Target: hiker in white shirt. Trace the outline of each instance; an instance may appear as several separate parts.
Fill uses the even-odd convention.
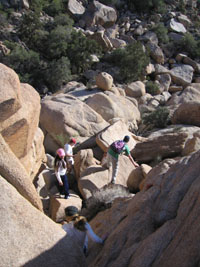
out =
[[[70,143],[65,144],[64,146],[65,154],[67,162],[67,165],[68,173],[70,173],[73,167],[74,163],[74,161],[73,148],[76,143],[76,140],[73,138],[71,138],[69,142]]]
[[[68,222],[67,224],[63,224],[62,228],[66,231],[69,236],[73,237],[76,241],[83,249],[84,254],[87,256],[88,250],[88,237],[92,239],[95,243],[98,243],[103,244],[104,240],[102,239],[94,233],[90,225],[87,221],[85,217],[78,214],[78,209],[74,206],[69,206],[65,209],[66,221]]]
[[[68,199],[69,197],[69,190],[68,179],[66,174],[67,170],[67,163],[65,159],[65,153],[64,149],[60,148],[56,151],[56,155],[54,163],[54,167],[55,173],[57,180],[57,186],[60,193],[65,195],[65,199]]]

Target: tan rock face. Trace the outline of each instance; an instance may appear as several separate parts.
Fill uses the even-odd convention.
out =
[[[45,158],[44,150],[43,145],[43,133],[38,129],[40,109],[40,97],[34,88],[27,84],[21,84],[17,75],[14,71],[4,65],[0,64],[0,116],[2,121],[0,125],[0,131],[3,137],[18,159],[19,158],[30,176],[33,179],[35,175],[38,171],[40,167],[41,163]]]
[[[78,210],[81,210],[82,204],[82,199],[76,194],[71,193],[71,190],[70,193],[70,198],[68,199],[61,198],[57,198],[54,196],[53,195],[50,199],[50,209],[49,213],[51,218],[56,222],[62,222],[65,218],[65,208],[68,206],[74,206],[78,208]]]
[[[111,90],[113,83],[113,79],[111,75],[105,72],[102,72],[98,74],[96,78],[96,84],[100,89],[105,90]]]
[[[140,82],[142,81],[136,81],[138,82],[133,82],[127,85],[125,89],[126,95],[132,97],[140,97],[144,95],[145,95],[146,92],[144,83]]]
[[[105,152],[106,152],[110,144],[115,141],[121,139],[123,139],[125,135],[127,135],[131,137],[129,142],[128,145],[131,151],[135,146],[136,144],[136,142],[140,141],[137,137],[130,132],[129,131],[126,124],[121,120],[118,120],[118,121],[111,125],[103,131],[101,133],[100,132],[96,138],[96,142],[101,149]]]
[[[128,99],[122,96],[118,96],[112,93],[108,92],[106,94],[102,93],[99,93],[90,98],[86,101],[87,104],[104,118],[108,122],[113,119],[116,118],[124,119],[125,122],[130,122],[135,121],[139,122],[140,120],[140,113],[137,107]]]
[[[89,167],[84,171],[83,171],[80,178],[78,182],[78,186],[81,193],[84,199],[88,199],[93,193],[95,191],[110,183],[111,181],[111,177],[109,177],[109,173],[107,169],[98,165],[94,165]],[[123,187],[127,187],[127,180],[130,174],[135,167],[133,165],[127,156],[121,155],[119,158],[119,167],[116,180],[116,184],[119,184],[125,186]]]
[[[152,138],[144,142],[138,143],[137,143],[133,151],[132,150],[132,154],[136,160],[143,162],[148,162],[161,159],[163,158],[176,156],[181,154],[188,136],[187,133],[173,133],[168,134],[163,135],[165,136],[160,136]]]
[[[100,235],[109,234],[102,250],[95,248],[97,250],[87,257],[88,266],[119,266],[123,267],[128,266],[136,267],[141,266],[163,267],[176,266],[195,266],[196,262],[199,262],[200,258],[198,247],[200,242],[199,220],[200,216],[200,201],[199,196],[200,178],[199,180],[200,166],[199,162],[200,156],[200,150],[191,156],[180,159],[177,163],[173,164],[160,175],[160,187],[154,184],[146,191],[140,192],[135,195],[132,200],[125,202],[121,201],[117,203],[110,209],[100,213],[92,220],[91,224],[94,230]],[[153,180],[157,181],[155,175]],[[107,252],[112,250],[112,254]]]
[[[172,117],[172,123],[175,124],[186,124],[191,125],[200,126],[200,102],[194,101],[190,101],[192,102],[184,103],[183,103],[177,108]]]
[[[140,189],[140,185],[145,178],[146,178],[148,173],[151,169],[151,167],[145,164],[142,164],[142,165],[132,170],[133,171],[130,173],[127,181],[127,185],[130,191],[134,193],[138,192]]]
[[[76,179],[79,179],[83,171],[88,167],[92,165],[95,165],[95,160],[93,156],[93,152],[92,149],[87,149],[79,151],[75,157],[75,161],[74,166],[76,175]]]
[[[28,153],[25,157],[21,158],[20,159],[21,163],[22,163],[31,179],[32,180],[34,179],[40,168],[42,162],[47,160],[46,159],[43,143],[44,137],[43,133],[40,128],[37,128],[32,144],[32,145]]]
[[[0,136],[0,152],[1,150],[0,157],[0,175],[1,175],[18,190],[19,193],[28,200],[37,208],[41,210],[42,210],[42,205],[38,195],[33,184],[30,179],[25,169],[19,160],[14,154],[9,147],[1,135]]]
[[[11,69],[0,63],[0,114],[0,122],[1,122],[7,119],[21,108],[21,100],[20,83],[19,79],[16,73]]]
[[[52,266],[66,266],[66,264],[73,267],[86,266],[85,262],[85,258],[82,252],[81,248],[79,248],[72,238],[69,237],[61,228],[61,226],[55,223],[41,212],[36,209],[16,191],[12,185],[0,177],[0,208],[1,212],[0,221],[0,244],[1,242],[0,251],[1,266],[14,266],[18,267],[23,266],[45,266],[43,267]]]
[[[105,128],[108,124],[102,117],[87,105],[76,98],[65,94],[58,94],[58,95],[44,99],[42,106],[40,118],[41,127],[48,133],[50,134],[53,139],[57,142],[58,146],[63,146],[72,136],[77,139],[86,138],[92,136],[97,133],[101,130]]]
[[[38,93],[34,89],[34,88],[27,84],[21,84],[20,90],[22,95],[21,108],[11,117],[2,123],[0,128],[2,135],[12,150],[18,158],[24,157],[29,151],[32,145],[35,133],[37,129],[39,121],[40,105],[40,98]]]

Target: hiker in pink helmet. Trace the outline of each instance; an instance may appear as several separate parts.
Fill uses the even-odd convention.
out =
[[[70,143],[65,144],[64,147],[66,157],[67,165],[68,172],[69,174],[72,170],[74,165],[74,161],[73,148],[75,146],[76,142],[75,138],[71,138],[69,142]]]
[[[66,174],[67,170],[67,164],[66,160],[65,153],[64,149],[60,148],[56,151],[56,155],[54,163],[55,174],[57,179],[57,183],[58,189],[60,193],[65,195],[65,199],[68,199],[69,197],[69,190],[68,179]]]
[[[130,138],[129,136],[126,136],[122,139],[124,140],[118,140],[114,142],[109,146],[107,154],[107,166],[109,169],[109,180],[112,172],[112,174],[111,183],[115,184],[117,175],[118,169],[119,164],[118,163],[119,155],[125,153],[125,155],[127,155],[130,160],[135,167],[136,167],[140,166],[135,162],[130,153],[130,151],[127,144],[129,142]]]

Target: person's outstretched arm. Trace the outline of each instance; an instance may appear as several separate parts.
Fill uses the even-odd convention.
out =
[[[130,160],[135,167],[139,167],[138,163],[135,162],[130,153],[128,156]]]
[[[103,239],[102,239],[94,233],[89,223],[86,223],[85,225],[87,232],[87,234],[94,242],[103,244],[104,240],[103,242]]]

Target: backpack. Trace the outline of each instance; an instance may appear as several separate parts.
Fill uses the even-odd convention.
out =
[[[110,145],[110,147],[114,152],[118,154],[122,153],[125,145],[125,142],[121,140],[118,140],[114,142]]]

